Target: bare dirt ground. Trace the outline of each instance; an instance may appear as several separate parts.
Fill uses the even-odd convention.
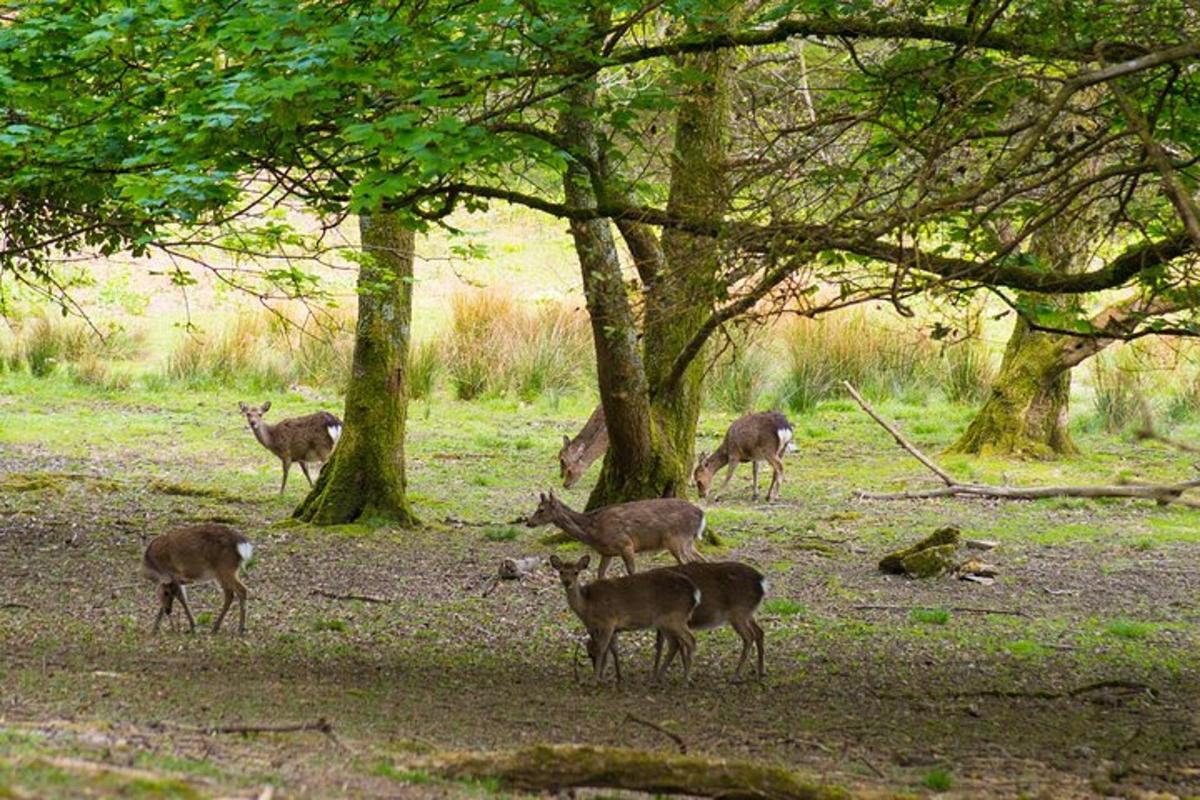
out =
[[[782,503],[754,508],[743,485],[709,514],[726,545],[710,553],[757,564],[771,579],[770,601],[760,616],[767,631],[768,678],[737,686],[728,682],[740,646],[728,631],[701,635],[694,685],[650,686],[648,638],[626,636],[626,684],[593,686],[583,665],[580,629],[549,572],[484,593],[501,557],[552,552],[536,532],[507,524],[532,509],[530,473],[549,487],[556,427],[571,427],[527,409],[493,419],[496,431],[527,429],[539,436],[533,449],[478,456],[433,431],[415,435],[412,449],[414,494],[426,526],[417,532],[355,526],[327,532],[280,524],[301,489],[277,500],[275,465],[230,423],[201,419],[215,430],[210,454],[186,465],[148,440],[78,447],[8,441],[0,452],[0,795],[41,796],[106,795],[105,785],[63,779],[78,758],[184,782],[154,791],[252,797],[271,785],[278,796],[475,796],[495,786],[442,783],[403,767],[411,754],[447,749],[499,749],[537,742],[574,742],[672,751],[676,744],[629,714],[677,733],[693,753],[780,763],[833,784],[955,796],[1078,797],[1200,793],[1200,682],[1197,655],[1196,512],[1141,503],[1054,501],[1010,505],[960,501],[869,503],[852,500],[848,485],[893,486],[896,475],[920,476],[919,468],[847,415],[837,436],[806,442],[792,455]],[[137,572],[147,539],[175,523],[199,519],[225,520],[248,531],[258,548],[245,580],[251,591],[248,634],[170,631],[151,637],[154,597]],[[983,587],[947,578],[919,581],[881,575],[877,557],[947,522],[1002,542],[988,557],[1003,570],[996,586]],[[335,737],[315,732],[213,736],[188,726],[289,723],[329,719]],[[1142,466],[1148,474],[1183,469],[1184,460],[1155,451]],[[193,590],[193,611],[216,611],[219,594],[208,588]],[[372,596],[386,602],[330,599],[316,590]],[[940,621],[913,608],[948,611]]]

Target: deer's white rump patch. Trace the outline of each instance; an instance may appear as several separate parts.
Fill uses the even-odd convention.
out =
[[[701,541],[704,532],[706,528],[706,515],[702,514],[700,522],[697,530],[695,536],[695,541]]]
[[[331,424],[327,426],[327,431],[334,444],[338,443],[342,430],[342,426],[337,424]]]
[[[790,428],[780,428],[776,430],[779,443],[779,448],[777,452],[781,454],[787,450],[792,449],[791,444],[793,437],[793,430]]]
[[[237,545],[237,551],[243,562],[250,560],[252,556],[254,548],[253,544],[249,542],[242,542]]]

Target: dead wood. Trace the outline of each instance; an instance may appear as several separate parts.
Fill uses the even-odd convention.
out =
[[[237,725],[195,726],[166,722],[153,723],[152,727],[176,730],[207,735],[269,733],[317,732],[324,735],[340,749],[346,748],[336,735],[332,723],[323,717],[315,720],[297,723],[281,724],[255,724]]]
[[[627,713],[625,720],[641,725],[657,732],[669,738],[674,741],[681,754],[687,755],[688,751],[688,746],[685,740],[679,735],[653,722],[637,716],[631,713]]]
[[[980,690],[957,692],[950,694],[953,698],[984,697],[1007,699],[1045,699],[1049,700],[1066,699],[1076,699],[1103,690],[1118,690],[1128,694],[1144,694],[1156,699],[1159,693],[1155,688],[1138,682],[1116,679],[1100,681],[1061,691],[1035,690],[1031,691],[1011,690]]]
[[[877,792],[866,791],[852,795],[839,786],[826,785],[784,768],[754,762],[714,759],[629,749],[578,745],[538,745],[514,751],[442,753],[404,763],[405,768],[418,769],[454,780],[496,779],[505,790],[554,792],[583,787],[720,798],[734,800],[841,800],[854,796],[872,798],[885,796]]]
[[[954,606],[946,609],[958,613],[970,613],[1004,615],[1026,617],[1031,616],[1025,612],[1017,610]],[[855,605],[854,610],[912,611],[921,608],[927,608],[927,606],[878,605],[877,605]]]
[[[1161,505],[1173,503],[1200,509],[1200,501],[1182,497],[1184,491],[1200,487],[1200,480],[1185,481],[1173,484],[1141,484],[1098,486],[1018,487],[959,482],[903,437],[899,431],[876,413],[848,381],[842,383],[863,410],[890,433],[902,447],[942,480],[946,485],[937,489],[891,493],[855,492],[858,498],[872,500],[901,500],[949,497],[970,497],[1006,500],[1030,500],[1054,497],[1149,499]]]
[[[1165,436],[1159,433],[1152,426],[1146,426],[1136,432],[1136,437],[1140,440],[1151,440],[1160,442],[1176,448],[1184,452],[1193,453],[1200,453],[1200,447],[1181,440]]]
[[[316,588],[311,591],[312,595],[338,600],[355,601],[360,601],[370,603],[385,604],[392,603],[391,599],[367,595],[363,595],[350,593],[337,593],[321,588]]]
[[[0,604],[0,609],[9,609],[32,610],[32,606],[23,603],[15,602],[4,602]]]

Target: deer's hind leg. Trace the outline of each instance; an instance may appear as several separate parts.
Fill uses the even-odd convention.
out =
[[[281,458],[283,472],[281,485],[279,493],[282,495],[285,490],[291,464],[291,460],[287,458]]]
[[[767,501],[770,502],[772,498],[779,499],[779,495],[782,483],[784,468],[782,460],[776,454],[767,458],[772,468],[773,474],[772,481],[767,493]]]
[[[182,584],[177,583],[173,585],[176,596],[179,600],[187,618],[189,626],[189,632],[194,632],[196,626],[195,621],[187,601],[186,590]]]
[[[302,460],[299,463],[303,474],[312,488],[313,482],[309,472],[307,463]]]

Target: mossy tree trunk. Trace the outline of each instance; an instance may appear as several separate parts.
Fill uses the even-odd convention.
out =
[[[698,357],[679,381],[667,382],[676,358],[710,314],[719,259],[717,243],[710,238],[670,231],[660,240],[650,227],[626,219],[616,224],[632,255],[643,288],[644,316],[640,332],[634,315],[608,220],[572,223],[571,227],[581,264],[595,341],[600,390],[610,441],[596,486],[588,499],[588,508],[641,498],[682,495],[686,492],[701,401],[702,363]],[[727,53],[687,56],[685,66],[704,75],[680,106],[677,116],[668,209],[673,214],[711,220],[723,216],[728,192],[724,173],[728,103]],[[560,123],[560,134],[595,165],[607,163],[591,118],[596,93],[589,87],[574,90]],[[571,165],[564,180],[568,204],[586,207],[596,204],[597,195],[624,191],[611,174],[594,175],[578,163]]]
[[[363,258],[358,277],[358,315],[350,380],[346,397],[343,432],[330,460],[326,463],[312,491],[295,511],[294,517],[318,524],[348,523],[363,518],[380,519],[409,528],[417,522],[407,500],[404,450],[407,407],[414,243],[414,233],[393,213],[359,217]]]
[[[950,449],[959,453],[1008,455],[1044,458],[1077,453],[1067,428],[1072,365],[1064,357],[1064,347],[1072,337],[1032,330],[1024,318],[1018,318],[987,400],[960,439]]]

